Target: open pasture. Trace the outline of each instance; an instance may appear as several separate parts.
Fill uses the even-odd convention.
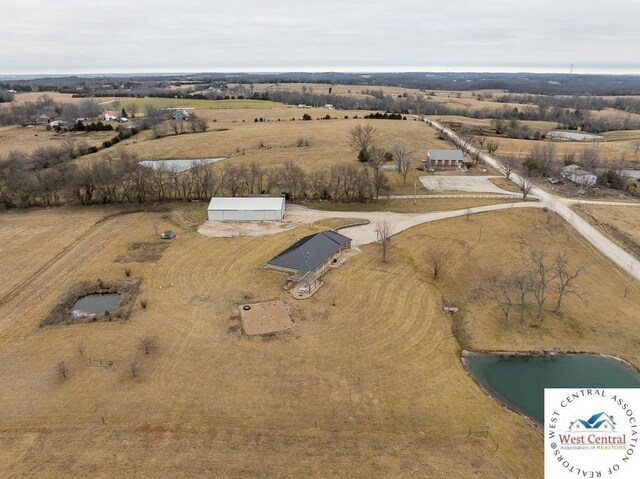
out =
[[[470,378],[459,360],[461,344],[478,348],[577,348],[617,354],[639,365],[637,311],[640,306],[640,292],[636,286],[627,299],[621,298],[625,277],[579,238],[570,236],[570,260],[590,262],[583,286],[591,292],[588,310],[577,300],[567,300],[563,317],[548,316],[540,327],[502,327],[494,304],[470,301],[466,291],[496,268],[510,269],[531,249],[545,243],[555,251],[568,243],[564,225],[542,211],[518,210],[486,213],[414,227],[394,237],[389,260],[382,264],[376,244],[361,247],[363,252],[323,278],[326,284],[314,297],[291,305],[297,327],[285,336],[244,338],[237,327],[237,305],[291,297],[281,288],[281,274],[264,269],[265,262],[298,238],[327,225],[311,225],[270,237],[204,238],[183,221],[204,204],[176,205],[168,212],[140,211],[111,216],[101,209],[85,209],[104,216],[73,249],[47,239],[60,237],[69,223],[52,225],[44,242],[60,263],[34,267],[23,273],[30,286],[17,288],[10,302],[0,303],[2,357],[0,400],[4,406],[1,471],[7,478],[35,470],[45,475],[81,476],[97,464],[108,464],[108,475],[121,475],[133,469],[142,476],[171,477],[177,475],[242,477],[267,472],[283,477],[345,477],[357,469],[362,474],[401,477],[410,469],[417,476],[541,477],[542,435],[537,427],[495,403]],[[69,285],[82,280],[122,277],[125,266],[142,279],[140,296],[148,301],[146,308],[136,306],[129,320],[121,322],[39,328],[39,321]],[[156,263],[116,263],[132,243],[154,241],[154,223],[180,232]],[[3,232],[18,248],[37,240],[23,233],[45,221],[48,211],[36,210],[15,216]],[[428,253],[443,244],[451,249],[450,261],[437,282],[430,279]],[[458,320],[440,311],[444,304],[463,306],[463,335],[455,325]],[[481,430],[488,421],[500,449],[484,438],[466,436],[469,429]],[[154,337],[158,346],[148,355],[138,347],[141,338]],[[65,382],[56,375],[55,364],[65,360],[70,375]],[[0,253],[0,264],[16,267],[4,248]],[[73,444],[73,456],[59,448],[59,443]],[[134,359],[138,368],[134,377],[130,369]],[[74,220],[69,208],[60,210]]]

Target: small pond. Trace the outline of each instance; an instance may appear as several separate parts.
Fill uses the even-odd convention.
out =
[[[121,295],[117,293],[111,294],[93,294],[82,297],[75,303],[71,309],[71,314],[75,316],[80,316],[100,314],[104,313],[106,311],[111,311],[118,307],[121,297]]]
[[[470,354],[465,359],[468,369],[484,389],[501,402],[541,423],[544,419],[544,388],[640,388],[640,374],[627,364],[612,358],[586,354],[568,354],[549,356]]]
[[[547,137],[566,138],[571,140],[584,141],[602,140],[605,139],[601,136],[593,134],[572,131],[554,130],[546,134]]]
[[[190,169],[197,165],[209,164],[224,160],[224,157],[220,157],[216,158],[188,159],[157,160],[140,161],[140,165],[155,169],[162,169],[169,171],[182,172]]]

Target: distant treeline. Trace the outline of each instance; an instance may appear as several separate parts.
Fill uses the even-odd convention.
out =
[[[514,93],[527,93],[539,95],[603,95],[607,96],[640,95],[640,75],[609,75],[506,73],[432,73],[416,72],[394,73],[348,73],[326,72],[322,73],[272,73],[268,74],[254,73],[208,73],[194,74],[109,76],[76,76],[37,78],[18,78],[0,83],[0,89],[22,91],[63,91],[72,93],[81,90],[119,89],[134,90],[138,88],[155,87],[163,88],[174,82],[188,82],[203,88],[213,84],[240,83],[249,85],[258,83],[274,85],[286,83],[346,84],[364,86],[389,86],[411,88],[422,90],[450,90],[455,91],[502,90]]]

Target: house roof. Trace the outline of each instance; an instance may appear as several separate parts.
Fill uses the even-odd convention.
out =
[[[320,233],[309,235],[301,239],[272,259],[266,264],[294,270],[303,271],[313,271],[339,251],[342,245],[349,243],[351,239],[333,231],[325,231]]]
[[[285,201],[285,197],[213,197],[210,202],[208,208],[209,211],[222,210],[280,210],[284,207]]]
[[[451,160],[464,161],[464,157],[461,150],[428,150],[427,154],[427,158],[431,160]]]
[[[574,176],[596,176],[597,178],[597,175],[584,169],[578,165],[574,164],[561,168],[561,172],[566,173],[573,173]]]

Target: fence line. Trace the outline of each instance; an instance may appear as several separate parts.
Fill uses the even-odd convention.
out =
[[[487,194],[473,195],[458,195],[446,194],[438,195],[422,194],[420,195],[396,195],[380,196],[380,199],[433,199],[492,199],[518,199],[519,194],[498,194],[491,195]]]

